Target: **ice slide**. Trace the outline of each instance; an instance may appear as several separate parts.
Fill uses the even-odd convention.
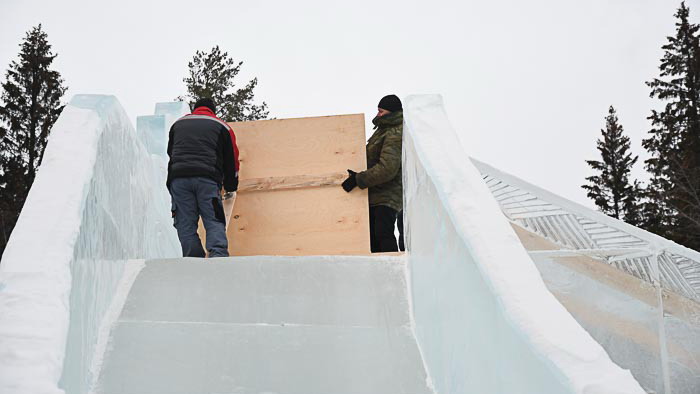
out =
[[[548,288],[576,319],[605,349],[617,364],[631,371],[640,384],[650,392],[686,394],[700,393],[700,253],[681,246],[663,238],[569,201],[478,161],[473,160],[505,215],[510,221],[534,261]]]
[[[411,96],[405,102],[404,170],[408,253],[402,257],[323,256],[311,257],[257,256],[206,261],[177,258],[179,250],[169,218],[167,192],[159,187],[163,179],[162,142],[169,122],[186,110],[174,104],[156,106],[156,115],[139,119],[136,132],[114,96],[79,95],[73,98],[54,127],[44,160],[0,266],[0,393],[564,393],[645,393],[630,372],[613,363],[603,347],[591,337],[546,287],[542,277],[476,168],[469,162],[449,124],[439,96]]]

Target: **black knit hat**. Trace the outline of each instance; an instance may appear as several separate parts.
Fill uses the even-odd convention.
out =
[[[391,94],[393,95],[388,95],[382,98],[377,107],[391,112],[400,111],[402,110],[402,104],[398,96]]]
[[[195,109],[199,107],[206,107],[212,110],[212,112],[216,112],[216,106],[212,98],[207,97],[205,98],[201,98],[197,100],[194,106],[194,110]]]

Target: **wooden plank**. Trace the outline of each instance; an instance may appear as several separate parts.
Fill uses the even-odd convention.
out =
[[[239,187],[231,221],[227,229],[230,254],[238,256],[251,255],[277,255],[370,254],[367,191],[358,188],[347,194],[339,185],[347,176],[347,168],[359,171],[366,169],[364,118],[362,114],[230,123],[236,134],[240,155]],[[200,237],[205,234],[200,227]]]
[[[327,186],[339,186],[349,175],[345,172],[316,176],[318,175],[301,175],[285,177],[280,177],[258,178],[241,181],[239,185],[239,192],[265,191],[303,188]]]

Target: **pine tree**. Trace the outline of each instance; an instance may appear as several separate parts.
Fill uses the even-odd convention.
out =
[[[2,85],[0,112],[0,224],[3,228],[0,232],[0,254],[4,249],[8,238],[16,222],[43,156],[51,128],[64,108],[60,101],[66,90],[59,72],[50,68],[57,55],[51,52],[51,46],[47,40],[47,34],[42,30],[42,26],[38,25],[29,31],[20,45],[19,61],[12,61],[6,74],[6,80]]]
[[[639,158],[630,154],[630,142],[629,137],[625,136],[623,128],[619,123],[614,107],[610,105],[606,121],[606,128],[601,130],[602,137],[597,141],[597,148],[601,155],[602,161],[590,160],[585,161],[597,174],[586,178],[587,184],[582,185],[583,189],[587,190],[587,196],[592,199],[602,212],[608,215],[635,225],[639,224],[640,220],[639,200],[641,192],[639,184],[636,180],[630,181],[631,169]]]
[[[189,76],[183,79],[186,85],[187,93],[186,97],[179,97],[178,100],[187,101],[192,107],[198,98],[211,97],[216,104],[219,117],[227,121],[246,121],[264,119],[268,117],[269,113],[265,101],[260,105],[253,104],[254,96],[254,90],[258,82],[257,77],[250,80],[243,88],[235,89],[235,78],[240,71],[243,62],[236,63],[226,52],[222,53],[219,47],[215,45],[209,53],[202,51],[197,51],[191,62],[188,63]]]
[[[643,141],[644,148],[648,150],[651,157],[645,161],[645,166],[651,176],[648,195],[649,200],[644,209],[644,227],[648,229],[692,248],[700,250],[700,41],[698,37],[699,25],[690,23],[688,7],[683,2],[675,15],[677,19],[675,37],[668,37],[668,42],[662,47],[664,54],[660,66],[660,77],[646,83],[651,89],[650,96],[667,102],[662,111],[653,111],[649,118],[653,124],[648,138]]]

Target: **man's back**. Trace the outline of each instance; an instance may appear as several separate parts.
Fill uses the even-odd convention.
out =
[[[182,248],[184,257],[206,257],[197,230],[200,216],[207,232],[206,243],[207,251],[210,257],[228,256],[228,245],[225,226],[225,215],[222,203],[221,190],[222,184],[227,192],[234,192],[237,188],[237,149],[235,145],[235,136],[229,126],[215,116],[215,106],[212,100],[205,98],[198,101],[192,114],[183,117],[176,121],[170,129],[168,145],[169,164],[167,185],[172,198],[172,214]]]
[[[170,132],[168,150],[170,161],[168,167],[168,185],[174,178],[189,177],[206,177],[224,185],[227,191],[233,191],[237,188],[234,182],[236,175],[235,163],[237,158],[228,125],[215,117],[213,112],[205,107],[196,108],[194,112],[181,118],[172,125]]]

